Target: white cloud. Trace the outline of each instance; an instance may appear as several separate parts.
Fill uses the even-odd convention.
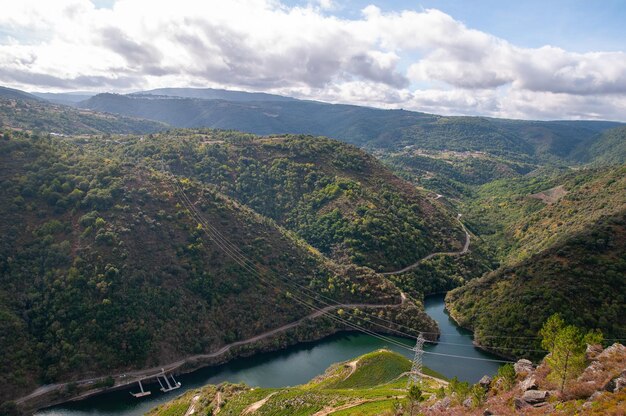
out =
[[[276,92],[314,99],[451,114],[471,114],[531,118],[599,118],[626,119],[626,54],[622,52],[573,53],[550,46],[532,49],[519,47],[487,33],[469,28],[452,17],[437,10],[384,13],[375,6],[367,6],[358,19],[342,19],[331,15],[335,4],[330,0],[311,1],[307,7],[288,7],[276,0],[192,1],[118,0],[112,9],[96,9],[89,0],[20,0],[0,0],[0,33],[7,34],[0,42],[0,84],[31,90],[53,90],[83,89],[124,91],[165,86],[209,86]]]

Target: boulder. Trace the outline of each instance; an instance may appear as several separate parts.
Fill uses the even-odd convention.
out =
[[[598,344],[588,344],[587,347],[586,352],[586,356],[588,360],[592,360],[596,359],[599,354],[603,351],[602,345]]]
[[[526,408],[531,406],[525,401],[521,398],[515,398],[514,403],[515,408],[516,410],[520,410]]]
[[[537,390],[538,387],[534,376],[530,376],[520,382],[520,389],[524,392],[528,391],[529,390]]]
[[[625,387],[626,387],[626,371],[625,371],[621,373],[621,374],[607,382],[603,388],[603,390],[611,392],[616,392],[620,390]]]
[[[514,368],[516,375],[526,375],[531,373],[535,370],[531,361],[526,359],[520,359],[514,364]]]
[[[492,378],[486,375],[485,375],[479,380],[478,384],[484,389],[487,390],[489,389],[492,382]]]
[[[473,404],[473,402],[471,398],[468,398],[463,401],[462,405],[467,408],[471,408]]]
[[[614,354],[617,354],[618,356],[622,356],[626,355],[626,347],[623,345],[619,343],[614,343],[614,344],[608,347],[597,356],[596,359],[608,358],[609,357]]]
[[[543,403],[547,400],[550,395],[549,391],[541,390],[529,390],[525,392],[522,397],[522,400],[529,404],[533,405],[537,405]]]
[[[439,400],[429,407],[429,410],[434,411],[441,411],[445,410],[449,408],[451,404],[451,399],[448,397],[444,397],[443,399]]]

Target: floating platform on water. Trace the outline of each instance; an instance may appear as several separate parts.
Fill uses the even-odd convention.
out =
[[[136,398],[139,398],[147,396],[151,394],[151,391],[144,391],[143,385],[142,384],[140,379],[138,382],[140,388],[140,392],[136,393],[130,392],[131,395]]]
[[[168,392],[177,389],[181,387],[181,383],[175,380],[173,374],[168,377],[171,378],[171,383],[163,368],[162,373],[156,376],[157,380],[161,387],[161,392]]]

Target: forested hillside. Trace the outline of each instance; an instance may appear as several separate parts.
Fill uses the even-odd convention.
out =
[[[0,141],[1,230],[0,271],[2,373],[2,400],[24,393],[40,384],[157,365],[197,353],[213,351],[229,342],[243,339],[294,321],[311,312],[290,297],[286,278],[337,301],[395,305],[400,303],[399,292],[391,282],[331,251],[340,263],[331,261],[295,234],[278,226],[270,216],[326,249],[317,233],[345,244],[347,253],[367,264],[388,257],[394,260],[416,257],[443,236],[455,242],[459,229],[448,230],[452,235],[432,233],[425,218],[449,221],[437,208],[358,149],[328,140],[309,137],[257,138],[240,134],[206,131],[147,137],[44,138],[14,131]],[[173,184],[178,183],[204,218],[245,253],[269,281],[271,286],[225,254],[186,209]],[[376,310],[378,314],[416,328],[436,329],[424,312],[408,302],[402,306]],[[303,339],[312,339],[338,330],[332,321],[316,319],[303,330],[293,330],[262,348],[271,349]],[[408,241],[388,247],[369,245],[378,238],[404,238]],[[177,177],[175,182],[163,167],[162,159]]]
[[[525,349],[537,349],[539,345],[531,340],[525,343],[515,338],[492,338],[488,335],[519,336],[534,336],[544,320],[553,313],[559,312],[576,324],[586,328],[600,328],[607,337],[622,338],[626,335],[626,217],[626,166],[615,168],[593,169],[531,178],[505,180],[484,186],[477,200],[468,204],[467,224],[484,238],[502,264],[499,269],[449,293],[447,303],[452,315],[463,325],[474,329],[480,344],[516,348],[518,355]]]
[[[292,230],[323,253],[341,261],[365,265],[377,270],[397,270],[435,251],[460,249],[464,241],[464,235],[459,224],[454,219],[455,214],[444,206],[395,176],[372,157],[357,148],[329,139],[306,136],[256,137],[249,134],[207,131],[183,131],[153,136],[150,140],[134,142],[126,151],[167,163],[174,173],[191,177],[213,185],[223,192]]]

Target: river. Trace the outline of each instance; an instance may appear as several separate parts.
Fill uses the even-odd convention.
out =
[[[323,372],[331,364],[351,359],[357,356],[380,348],[387,347],[410,357],[410,352],[394,346],[388,347],[383,341],[365,334],[338,334],[316,342],[298,345],[278,352],[259,354],[252,357],[234,360],[224,365],[205,368],[177,377],[183,386],[175,393],[163,394],[153,385],[149,386],[153,394],[142,399],[135,399],[125,390],[105,394],[74,403],[68,403],[39,411],[36,416],[135,416],[142,415],[154,406],[172,399],[187,390],[197,388],[207,384],[216,384],[224,381],[245,383],[252,386],[273,387],[291,386],[304,383]],[[485,374],[494,375],[499,364],[492,362],[448,357],[428,354],[433,353],[479,358],[497,358],[492,355],[479,350],[473,347],[471,333],[457,326],[449,317],[445,310],[443,295],[434,295],[427,298],[425,304],[426,311],[439,325],[441,333],[440,344],[425,346],[424,365],[448,377],[458,376],[461,380],[476,382]],[[408,340],[397,339],[408,344]]]

